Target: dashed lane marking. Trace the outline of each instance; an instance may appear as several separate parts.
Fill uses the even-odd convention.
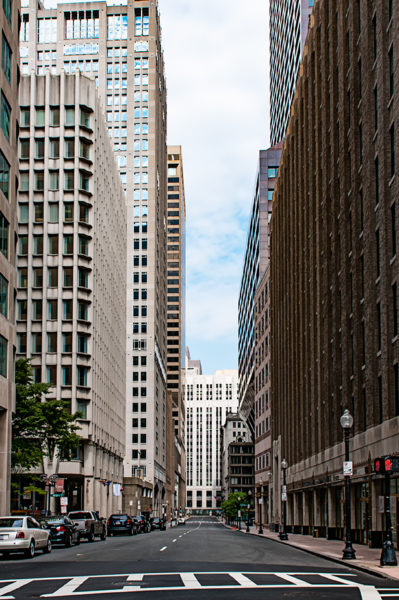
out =
[[[356,580],[357,576],[352,574],[305,572],[209,572],[167,573],[143,573],[113,574],[90,576],[72,576],[40,578],[0,580],[0,600],[15,600],[14,592],[32,584],[47,582],[46,587],[49,592],[48,583],[52,584],[53,591],[41,595],[40,598],[54,598],[114,594],[135,592],[196,590],[239,589],[317,589],[358,589],[362,600],[381,600],[381,598],[399,598],[398,588],[376,588],[372,586],[364,585]],[[317,579],[317,583],[309,583],[309,579]],[[168,546],[164,546],[161,551],[165,550]],[[168,578],[171,579],[168,586]]]
[[[161,552],[163,552],[166,548],[167,550],[167,546],[165,546],[161,548],[160,551]]]

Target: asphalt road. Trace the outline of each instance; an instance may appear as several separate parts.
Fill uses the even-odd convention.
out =
[[[164,532],[156,531],[131,537],[111,537],[105,541],[85,542],[70,549],[56,548],[48,556],[39,553],[31,560],[16,555],[0,559],[0,600],[23,600],[40,598],[113,599],[130,600],[138,595],[144,599],[165,600],[270,600],[337,600],[399,598],[399,585],[391,581],[371,576],[267,539],[247,535],[227,529],[214,518],[198,517],[188,521],[185,526],[179,526]]]

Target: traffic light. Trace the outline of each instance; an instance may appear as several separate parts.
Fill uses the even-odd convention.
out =
[[[399,456],[394,456],[388,455],[390,456],[380,457],[374,460],[374,470],[378,475],[383,473],[390,474],[399,473]]]

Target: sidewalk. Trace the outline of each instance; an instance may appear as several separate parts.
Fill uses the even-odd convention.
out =
[[[264,533],[259,535],[257,526],[250,527],[250,535],[255,535],[273,540],[279,543],[289,545],[316,555],[331,559],[337,562],[360,569],[375,575],[399,580],[399,566],[393,567],[394,566],[381,567],[380,563],[381,549],[372,549],[365,545],[353,544],[356,554],[356,560],[342,560],[342,554],[345,544],[343,540],[328,540],[324,538],[314,538],[308,535],[292,534],[288,533],[288,541],[281,541],[278,536],[278,533],[272,532],[265,528],[263,529]],[[244,525],[240,532],[246,534]]]

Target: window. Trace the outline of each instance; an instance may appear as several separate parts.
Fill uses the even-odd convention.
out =
[[[68,126],[74,126],[75,124],[75,109],[72,107],[66,107],[65,110],[65,125]]]
[[[73,267],[64,267],[63,272],[63,287],[72,287],[73,285]]]
[[[9,176],[10,166],[8,162],[0,150],[0,189],[5,197],[8,199],[9,197]]]
[[[80,268],[78,270],[78,283],[79,287],[89,288],[88,287],[88,272],[86,269]]]
[[[62,342],[62,352],[65,353],[71,353],[72,351],[72,333],[70,332],[66,332],[68,333],[63,333]]]
[[[88,337],[85,335],[79,334],[78,337],[78,350],[77,348],[78,353],[82,353],[87,354],[88,350]]]
[[[49,267],[48,270],[48,284],[50,288],[54,288],[58,287],[58,268],[56,267]]]
[[[74,216],[74,207],[73,203],[66,203],[64,206],[64,218],[65,222],[73,222]]]
[[[34,254],[37,255],[42,255],[43,253],[43,236],[41,235],[35,235],[33,239],[34,239]]]
[[[87,238],[82,236],[79,236],[79,254],[83,255],[88,256],[89,243]]]
[[[127,40],[127,32],[128,20],[127,15],[113,15],[107,17],[107,40]]]
[[[37,42],[42,43],[57,42],[57,18],[39,18],[37,22]]]
[[[81,140],[80,145],[80,156],[88,160],[90,159],[90,145],[88,142]]]
[[[33,319],[37,321],[41,321],[42,319],[42,300],[35,300],[32,302],[33,312]]]
[[[44,127],[45,123],[45,111],[44,107],[36,107],[36,126],[39,127]]]
[[[90,128],[90,114],[92,114],[88,111],[83,109],[81,109],[80,118],[80,125],[87,128]]]
[[[278,173],[278,166],[269,166],[268,169],[268,178],[276,178]]]
[[[8,244],[9,228],[9,224],[4,216],[0,211],[0,251],[7,259],[8,257]]]
[[[4,337],[0,335],[0,375],[4,377],[7,377],[7,361],[8,345],[7,341]],[[4,3],[3,1],[3,5],[4,7]]]
[[[74,148],[74,138],[65,138],[65,157],[68,158],[74,158],[74,153],[75,155]]]
[[[77,369],[77,385],[87,387],[87,380],[88,370],[87,368],[82,366],[78,366]]]
[[[6,76],[7,80],[11,83],[11,61],[12,51],[3,32],[2,37],[2,68]]]
[[[8,282],[2,274],[0,274],[0,314],[7,318],[8,314]]]
[[[43,159],[44,157],[44,139],[42,138],[40,139],[36,139],[35,142],[36,155],[34,156],[38,159]]]
[[[30,107],[21,107],[20,112],[21,123],[21,127],[29,127],[30,125]]]
[[[66,366],[62,366],[62,385],[65,386],[70,386],[72,383],[72,369],[70,365]]]
[[[57,203],[50,203],[48,206],[49,214],[48,212],[49,218],[49,223],[58,223],[59,217],[59,208]]]
[[[57,171],[50,171],[49,174],[49,190],[54,191],[59,189],[59,172]]]
[[[88,319],[88,305],[86,302],[82,301],[78,301],[78,319],[81,320],[87,321]]]
[[[73,235],[64,235],[64,254],[70,255],[73,254]]]
[[[80,174],[80,189],[85,191],[88,192],[89,192],[89,175],[86,173],[81,171]]]
[[[50,126],[59,126],[60,124],[60,111],[59,107],[51,107],[50,110]]]
[[[56,386],[57,376],[57,367],[55,366],[47,366],[47,382],[53,385],[54,386]]]
[[[33,271],[33,287],[38,288],[42,288],[43,286],[43,271],[42,267],[38,267],[40,268],[34,268]]]
[[[26,288],[27,286],[28,277],[27,276],[27,268],[25,267],[23,267],[18,270],[18,287],[22,288]]]
[[[73,316],[72,304],[72,300],[64,300],[63,303],[63,320],[72,320]]]
[[[48,300],[47,304],[48,308],[47,315],[49,320],[56,320],[58,317],[58,305],[57,300]]]
[[[10,126],[11,108],[5,97],[3,93],[1,93],[1,103],[0,122],[0,126],[4,133],[4,134],[8,141],[10,141]]]
[[[50,158],[54,159],[59,158],[59,139],[50,139],[49,150],[49,154]]]
[[[68,191],[69,190],[73,190],[74,188],[74,171],[65,171],[64,174],[64,189]]]
[[[56,353],[57,351],[57,333],[48,333],[47,336],[48,343],[47,344],[49,353]]]

